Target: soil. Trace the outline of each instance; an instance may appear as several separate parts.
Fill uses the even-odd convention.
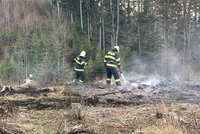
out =
[[[167,130],[168,133],[178,134],[200,134],[200,84],[188,82],[177,82],[166,80],[155,81],[150,84],[146,82],[150,79],[148,77],[135,80],[131,79],[118,88],[114,85],[109,87],[100,82],[96,83],[81,85],[69,84],[62,86],[49,87],[41,89],[22,89],[2,92],[0,95],[0,124],[1,126],[0,133],[11,134],[42,134],[40,133],[49,134],[100,134],[142,134],[157,133],[162,134],[161,131]]]

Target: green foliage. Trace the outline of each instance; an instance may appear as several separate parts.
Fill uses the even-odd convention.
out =
[[[57,60],[57,62],[53,61],[50,61],[47,59],[43,61],[43,63],[37,65],[37,67],[35,69],[35,73],[37,76],[37,80],[39,85],[42,86],[53,85],[57,85],[64,84],[66,80],[71,80],[73,77],[73,72],[71,68],[69,67],[68,63],[64,62],[63,64],[60,60]]]
[[[131,67],[135,66],[136,67],[140,66],[136,60],[139,60],[141,64],[142,63],[145,63],[142,65],[148,66],[148,70],[146,71],[150,72],[154,71],[156,68],[156,66],[160,59],[160,52],[162,41],[162,40],[154,26],[155,24],[155,18],[154,14],[150,13],[147,12],[147,11],[139,14],[137,19],[138,23],[136,27],[134,28],[135,30],[133,34],[135,34],[138,36],[133,36],[133,38],[129,41],[128,46],[129,49],[125,49],[128,51],[125,54],[126,59],[125,57],[126,66],[130,66]]]
[[[12,53],[13,58],[20,67],[20,71],[34,74],[37,78],[37,81],[44,86],[48,85],[49,84],[60,84],[64,83],[67,79],[72,79],[73,75],[71,71],[69,71],[70,67],[64,56],[67,49],[63,49],[64,45],[65,45],[63,41],[59,39],[60,38],[58,31],[55,29],[56,30],[51,33],[53,34],[48,36],[52,37],[50,36],[54,37],[52,38],[47,37],[46,33],[35,31],[33,31],[26,36],[20,33],[18,34],[15,45],[14,53]]]
[[[71,50],[70,55],[71,53],[71,62],[73,62],[73,59],[79,55],[81,51],[86,51],[87,54],[86,55],[87,60],[89,60],[91,57],[93,60],[96,55],[96,51],[94,46],[95,45],[90,42],[88,42],[87,37],[84,37],[86,36],[79,34],[76,30],[75,32],[73,28],[73,33],[68,37],[67,42],[67,43]]]
[[[15,45],[15,49],[13,51],[12,56],[14,60],[18,65],[20,70],[20,72],[25,72],[26,62],[27,55],[25,45],[25,37],[24,39],[20,33],[17,37]],[[20,78],[22,77],[21,75]]]
[[[16,38],[16,34],[13,30],[9,28],[5,28],[5,29],[1,31],[0,36],[0,44],[5,45],[3,46],[8,45],[13,45],[15,42]]]
[[[17,22],[16,26],[7,24],[9,28],[1,27],[0,40],[0,59],[2,59],[1,68],[2,78],[12,81],[16,80],[16,76],[9,75],[12,71],[16,75],[20,75],[20,78],[25,78],[25,75],[31,73],[35,75],[40,84],[46,85],[49,84],[61,84],[73,77],[72,69],[74,61],[72,60],[84,50],[87,54],[86,56],[89,63],[87,68],[88,76],[90,80],[95,77],[101,77],[105,74],[105,70],[103,62],[103,57],[100,53],[104,50],[99,50],[99,46],[104,47],[105,51],[110,50],[111,44],[111,38],[117,29],[117,1],[112,0],[112,6],[114,18],[114,27],[112,27],[112,18],[110,1],[104,1],[102,4],[100,0],[94,1],[82,1],[82,8],[83,30],[80,25],[80,9],[79,11],[80,5],[79,0],[61,0],[59,4],[63,12],[59,15],[53,10],[57,9],[57,0],[50,1],[40,3],[42,1],[26,2],[24,3],[23,7],[31,7],[21,11],[16,10],[17,13],[13,15]],[[161,47],[162,41],[155,27],[156,16],[151,12],[151,2],[145,0],[144,3],[140,3],[145,7],[144,12],[132,12],[131,6],[124,9],[120,0],[119,13],[119,31],[118,44],[123,47],[121,58],[128,64],[130,64],[134,54],[134,59],[139,59],[143,63],[148,64],[150,70],[153,70],[154,66],[159,60],[159,52]],[[13,60],[8,60],[5,54],[9,56]],[[137,66],[138,62],[134,62],[132,65]],[[21,16],[17,16],[18,12],[22,12]],[[33,20],[28,16],[34,16]],[[103,46],[103,42],[105,42],[105,46]],[[101,37],[100,34],[100,27],[101,29]],[[101,39],[102,44],[99,44]],[[11,14],[14,12],[10,10]],[[11,70],[10,72],[4,70]],[[3,73],[4,71],[8,73]]]
[[[142,128],[141,124],[138,124],[136,123],[132,125],[133,132],[134,131],[138,129],[142,129]]]
[[[96,80],[93,78],[98,78],[96,77],[102,78],[104,76],[105,72],[104,61],[103,63],[104,59],[104,58],[99,52],[94,60],[90,59],[89,62],[87,70],[87,75],[88,73],[89,80]]]
[[[0,55],[3,56],[1,55],[5,54],[6,47],[11,46],[13,46],[15,42],[16,38],[16,34],[13,30],[9,28],[4,28],[6,29],[1,30],[0,35]],[[12,51],[9,51],[9,53],[12,53]],[[0,57],[0,59],[2,58],[4,57]],[[11,50],[13,49],[8,49]]]
[[[19,67],[13,59],[12,57],[8,56],[1,62],[0,67],[1,78],[6,82],[6,83],[14,81],[17,81],[18,76],[20,72],[19,71]]]
[[[97,54],[95,59],[93,63],[93,73],[97,75],[96,76],[102,77],[105,73],[104,60],[104,59],[103,55],[99,54]]]
[[[90,79],[88,80],[94,79],[93,68],[93,60],[90,58],[88,62],[88,64],[86,68],[86,74],[87,78],[85,79]]]

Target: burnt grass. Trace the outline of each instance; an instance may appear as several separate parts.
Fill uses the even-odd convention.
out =
[[[143,85],[137,88],[132,87],[131,84],[124,85],[121,87],[114,87],[116,86],[101,88],[103,87],[102,85],[100,89],[98,85],[94,86],[95,85],[74,86],[70,87],[74,90],[84,96],[90,96],[92,95],[98,97],[99,100],[98,103],[112,105],[129,105],[152,104],[159,103],[163,101],[166,103],[183,103],[200,104],[200,85],[196,84],[186,83],[174,83],[176,84],[164,85],[160,84],[155,86],[151,86]]]
[[[63,110],[71,108],[71,103],[79,103],[82,105],[96,107],[100,106],[107,107],[136,106],[150,104],[157,104],[163,102],[167,104],[176,103],[187,103],[200,105],[200,85],[197,84],[179,83],[178,84],[168,85],[158,85],[153,87],[145,86],[147,85],[136,88],[133,87],[129,84],[121,87],[110,87],[95,85],[85,84],[87,85],[70,85],[64,88],[64,91],[60,89],[51,90],[47,88],[43,89],[26,89],[16,90],[1,92],[0,95],[1,96],[0,105],[3,108],[7,108],[8,115],[7,118],[12,118],[12,115],[16,115],[21,107],[25,108],[28,111],[32,110],[36,111],[45,110]],[[9,131],[0,127],[0,133],[4,134],[15,133],[21,134],[25,133],[15,126],[16,127],[9,127]],[[13,99],[9,99],[6,97],[11,97],[15,95],[23,95],[27,97],[20,99],[21,98]],[[93,133],[87,130],[81,130],[76,132],[81,132]],[[56,94],[56,96],[52,96],[51,93]],[[69,133],[77,133],[72,131]],[[197,119],[199,120],[199,116]]]

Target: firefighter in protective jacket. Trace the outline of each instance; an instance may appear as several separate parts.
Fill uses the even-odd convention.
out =
[[[107,80],[106,78],[107,85],[110,85],[111,83],[112,74],[114,76],[115,82],[117,86],[118,86],[122,85],[120,84],[120,80],[118,72],[118,67],[121,74],[120,61],[120,59],[119,54],[120,50],[119,46],[115,46],[114,48],[105,55],[104,64],[106,68],[107,76]]]
[[[76,81],[75,79],[76,83],[78,81],[81,83],[83,83],[85,79],[84,68],[86,64],[87,66],[87,63],[85,61],[86,56],[86,52],[84,51],[82,51],[79,56],[74,59],[75,63],[75,67],[76,77]]]

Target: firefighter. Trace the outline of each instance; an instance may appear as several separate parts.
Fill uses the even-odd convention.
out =
[[[20,86],[20,87],[25,88],[31,88],[29,87],[35,88],[37,85],[36,81],[34,81],[34,77],[31,73],[25,81],[26,82],[21,85]]]
[[[121,85],[119,76],[118,72],[118,68],[121,74],[122,72],[122,71],[120,67],[120,59],[119,54],[120,50],[119,46],[116,46],[106,54],[104,60],[104,64],[106,68],[107,76],[107,80],[106,78],[107,85],[110,85],[111,83],[111,79],[113,74],[115,81],[116,85],[119,86]]]
[[[75,63],[75,67],[76,77],[75,82],[83,83],[85,79],[84,68],[86,64],[87,66],[87,63],[85,61],[86,56],[86,52],[84,51],[82,51],[79,56],[74,59]]]

